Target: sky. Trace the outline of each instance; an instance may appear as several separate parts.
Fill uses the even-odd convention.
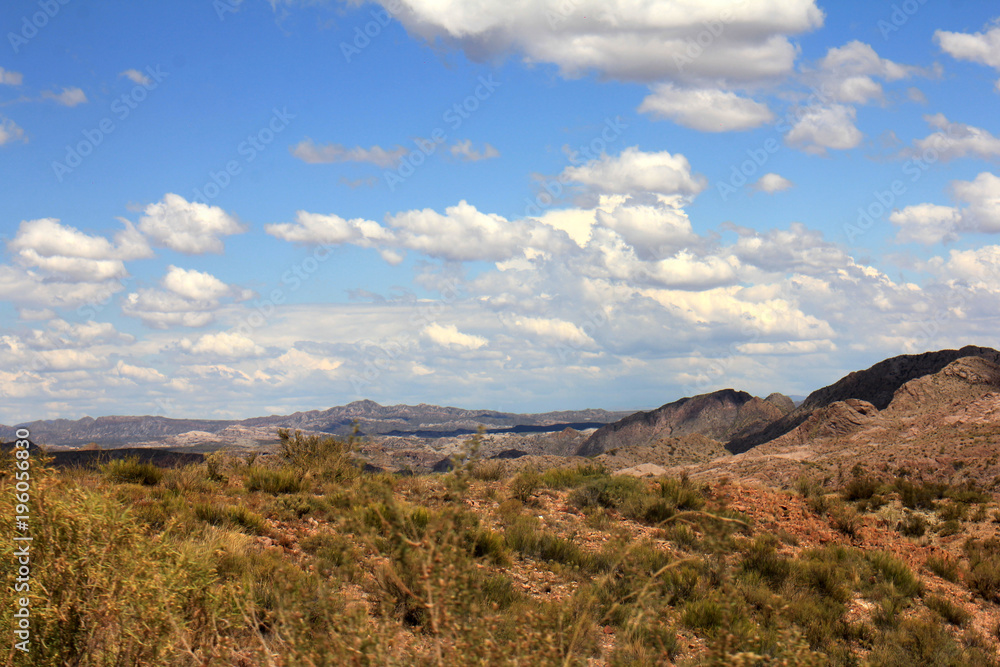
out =
[[[231,419],[325,408],[367,398],[384,404],[423,403],[524,412],[587,408],[640,409],[729,386],[763,396],[775,391],[800,396],[888,357],[973,344],[1000,347],[1000,14],[987,0],[907,0],[895,3],[801,0],[379,0],[181,0],[165,3],[36,0],[2,3],[0,18],[0,423],[124,414]]]

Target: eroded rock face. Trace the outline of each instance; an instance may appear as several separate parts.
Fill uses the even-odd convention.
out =
[[[744,436],[757,431],[784,415],[786,411],[773,402],[754,397],[746,392],[727,389],[707,394],[681,399],[652,411],[636,413],[599,429],[583,443],[576,454],[584,456],[594,455],[615,448],[643,445],[662,438],[698,434],[724,442],[737,435]]]

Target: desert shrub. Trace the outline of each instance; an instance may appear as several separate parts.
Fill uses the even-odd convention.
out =
[[[216,502],[196,503],[194,507],[194,515],[199,520],[215,526],[234,528],[252,534],[265,535],[268,531],[262,517],[251,510],[241,505],[230,505]]]
[[[509,488],[511,493],[511,497],[523,503],[529,502],[534,494],[540,486],[540,479],[538,473],[531,471],[522,471],[510,481]]]
[[[897,527],[900,533],[908,537],[920,537],[925,534],[928,526],[927,521],[922,515],[914,513],[908,513]]]
[[[952,501],[941,505],[937,511],[937,516],[943,521],[961,521],[965,519],[968,513],[968,505],[960,502],[956,502]]]
[[[955,604],[943,597],[937,596],[929,596],[924,599],[924,604],[930,609],[936,612],[950,624],[958,626],[965,626],[971,618],[971,614],[962,607]]]
[[[962,524],[957,520],[951,519],[940,523],[936,529],[937,534],[943,537],[946,537],[958,534],[962,532]]]
[[[567,499],[568,503],[581,509],[598,506],[613,509],[619,509],[630,502],[637,506],[641,506],[645,496],[649,496],[645,482],[630,476],[621,475],[596,478],[571,492]]]
[[[541,473],[540,484],[548,488],[558,489],[579,487],[586,483],[602,477],[608,477],[607,470],[601,465],[594,463],[585,463],[571,468],[567,467],[551,468]]]
[[[686,476],[682,476],[680,479],[666,478],[658,481],[659,493],[660,497],[667,501],[675,508],[680,511],[693,510],[700,510],[705,506],[706,502],[704,494],[692,484]]]
[[[789,560],[779,555],[775,547],[776,540],[771,537],[759,536],[748,545],[740,561],[740,567],[743,572],[752,572],[758,574],[770,584],[772,588],[777,588],[787,579],[791,572],[791,565]]]
[[[945,556],[930,555],[925,562],[925,567],[930,571],[944,579],[951,582],[958,582],[960,575],[959,567],[956,560]]]
[[[886,582],[892,584],[896,591],[904,597],[910,598],[920,593],[921,587],[919,579],[905,563],[887,552],[881,551],[870,551],[865,554],[867,560],[872,567],[876,574],[880,575]]]
[[[905,620],[896,628],[886,632],[875,645],[869,657],[869,662],[874,665],[889,667],[911,667],[915,665],[932,665],[944,667],[965,667],[971,665],[986,665],[991,663],[981,661],[983,657],[978,651],[963,649],[952,637],[941,623],[934,618],[918,617]]]
[[[879,482],[872,478],[865,476],[857,476],[852,479],[842,488],[841,493],[842,498],[846,501],[851,501],[866,500],[871,498],[875,495],[879,488]]]
[[[340,481],[357,478],[361,473],[361,466],[356,458],[355,449],[357,445],[356,429],[354,434],[345,440],[332,437],[321,437],[317,435],[304,435],[298,430],[291,435],[287,429],[278,429],[279,440],[278,451],[280,456],[294,466],[321,480]]]
[[[717,600],[713,598],[697,600],[691,600],[684,605],[680,621],[687,627],[704,632],[710,635],[722,628],[728,619],[725,607]]]
[[[244,482],[248,491],[262,491],[273,495],[297,493],[302,489],[301,476],[294,471],[286,468],[280,469],[263,468],[254,466],[249,469]]]
[[[915,483],[905,478],[897,478],[893,486],[904,506],[911,509],[933,509],[934,501],[945,497],[949,487],[945,484],[930,482],[923,482]]]
[[[101,466],[101,470],[108,481],[116,483],[132,483],[150,486],[158,484],[164,475],[163,471],[152,463],[141,463],[138,458],[134,456],[123,459],[114,459]]]
[[[477,461],[470,466],[470,475],[475,479],[482,481],[495,481],[503,478],[506,474],[506,465],[502,460],[492,459],[491,460]]]
[[[840,532],[850,537],[856,537],[862,525],[862,521],[856,510],[851,507],[841,504],[837,504],[828,511],[831,526]]]

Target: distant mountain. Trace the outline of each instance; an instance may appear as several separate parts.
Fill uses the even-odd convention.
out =
[[[793,407],[791,400],[779,394],[773,394],[766,399],[755,397],[746,392],[726,389],[706,394],[681,399],[651,411],[637,413],[602,427],[586,440],[576,454],[583,456],[592,456],[612,449],[650,444],[663,438],[697,434],[725,443],[735,437],[748,437],[787,414]]]
[[[852,372],[835,383],[817,390],[810,394],[800,406],[790,413],[759,431],[735,437],[728,442],[727,449],[734,453],[739,453],[782,436],[803,423],[816,410],[841,400],[856,399],[867,402],[880,410],[888,406],[896,390],[911,380],[939,372],[949,364],[962,357],[978,357],[1000,364],[1000,352],[994,349],[969,345],[957,350],[945,350],[913,355],[903,355],[886,359],[865,370]]]
[[[482,424],[492,431],[517,430],[561,430],[568,425],[578,428],[596,428],[630,413],[592,409],[531,414],[508,413],[486,410],[472,410],[423,404],[384,406],[368,399],[321,411],[317,410],[282,416],[276,415],[239,420],[209,420],[177,419],[149,416],[115,416],[74,420],[45,420],[10,426],[0,425],[0,440],[12,440],[17,428],[29,428],[33,439],[41,444],[76,447],[95,441],[104,447],[121,447],[133,444],[177,446],[189,446],[203,441],[210,450],[232,440],[263,441],[276,438],[275,433],[278,427],[343,435],[350,433],[353,423],[357,422],[362,433],[373,434],[415,435],[433,437],[472,433]]]

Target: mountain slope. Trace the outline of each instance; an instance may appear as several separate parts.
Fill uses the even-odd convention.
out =
[[[816,410],[836,402],[857,399],[868,402],[881,411],[888,406],[897,390],[906,383],[917,378],[937,373],[956,360],[965,357],[978,357],[1000,364],[1000,352],[994,349],[969,345],[957,350],[944,350],[913,355],[903,355],[887,359],[864,370],[853,372],[830,385],[812,392],[798,408],[759,431],[735,437],[727,443],[727,449],[734,453],[741,453],[761,444],[778,438],[800,425]]]
[[[746,437],[786,414],[780,400],[763,400],[742,391],[727,389],[705,394],[681,399],[651,411],[637,413],[600,428],[582,444],[577,454],[583,456],[596,455],[611,449],[649,444],[662,438],[698,434],[724,442],[734,437]]]

